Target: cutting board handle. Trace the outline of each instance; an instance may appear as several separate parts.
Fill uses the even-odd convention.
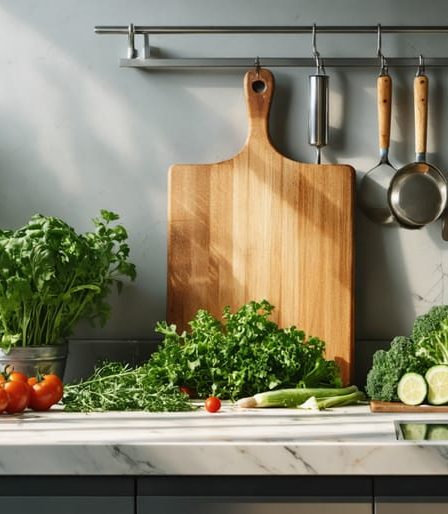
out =
[[[259,143],[261,139],[265,139],[270,143],[269,131],[268,126],[270,109],[275,83],[273,74],[267,69],[262,68],[250,70],[246,74],[244,80],[244,88],[248,110],[249,122],[249,131],[246,146],[253,140]]]

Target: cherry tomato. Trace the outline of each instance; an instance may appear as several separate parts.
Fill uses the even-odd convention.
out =
[[[8,404],[9,400],[9,396],[5,389],[0,387],[0,413],[4,411],[6,408]]]
[[[205,408],[208,412],[213,413],[218,412],[221,406],[221,402],[220,399],[214,396],[210,396],[205,402]]]
[[[182,386],[178,389],[182,392],[188,395],[190,399],[195,397],[195,391],[191,388],[187,386]]]
[[[37,377],[32,377],[28,380],[31,390],[29,405],[34,411],[43,411],[47,410],[61,399],[63,395],[63,383],[56,375],[51,374],[49,375],[44,375],[40,382]]]
[[[5,410],[10,414],[23,412],[27,408],[30,397],[30,386],[26,383],[19,381],[7,381],[2,384],[2,388],[8,393],[9,399],[8,404]]]

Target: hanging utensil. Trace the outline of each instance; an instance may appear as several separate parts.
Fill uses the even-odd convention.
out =
[[[392,80],[388,73],[388,68],[386,59],[382,53],[381,48],[381,26],[378,24],[378,37],[377,54],[380,59],[380,73],[377,79],[377,100],[379,148],[380,160],[378,164],[364,175],[361,182],[359,195],[361,208],[370,220],[376,223],[383,224],[392,224],[395,220],[388,203],[388,191],[390,183],[397,170],[391,164],[388,157],[390,142],[391,110],[392,90]]]
[[[418,229],[438,219],[442,214],[446,206],[447,198],[447,181],[440,170],[426,161],[427,120],[428,104],[428,78],[424,73],[424,65],[423,58],[420,54],[417,74],[414,80],[415,141],[416,162],[406,165],[395,174],[391,182],[388,194],[389,204],[392,212],[402,226],[411,229]]]
[[[308,130],[308,143],[316,148],[316,164],[321,164],[321,149],[328,144],[329,122],[329,77],[325,73],[324,65],[316,46],[316,24],[313,25],[312,40],[313,54],[316,64],[316,70],[315,74],[309,76],[309,107]]]

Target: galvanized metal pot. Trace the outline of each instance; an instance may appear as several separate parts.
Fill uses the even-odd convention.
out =
[[[17,371],[23,372],[28,376],[34,376],[38,370],[42,374],[54,373],[62,379],[64,374],[68,352],[68,342],[64,342],[56,345],[21,347],[13,348],[7,354],[0,348],[0,371],[2,371],[6,365],[11,365]]]

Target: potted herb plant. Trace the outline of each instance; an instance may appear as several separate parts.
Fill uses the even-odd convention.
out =
[[[123,277],[135,278],[135,266],[128,261],[129,248],[126,242],[128,236],[124,226],[115,223],[120,217],[113,212],[102,210],[100,217],[94,219],[95,231],[79,234],[60,218],[35,214],[24,227],[15,231],[7,230],[0,231],[0,366],[7,364],[13,365],[16,370],[33,375],[37,370],[44,373],[53,372],[62,377],[67,353],[67,337],[80,319],[85,318],[104,324],[110,315],[110,307],[106,300],[112,285],[116,284],[120,292]]]

